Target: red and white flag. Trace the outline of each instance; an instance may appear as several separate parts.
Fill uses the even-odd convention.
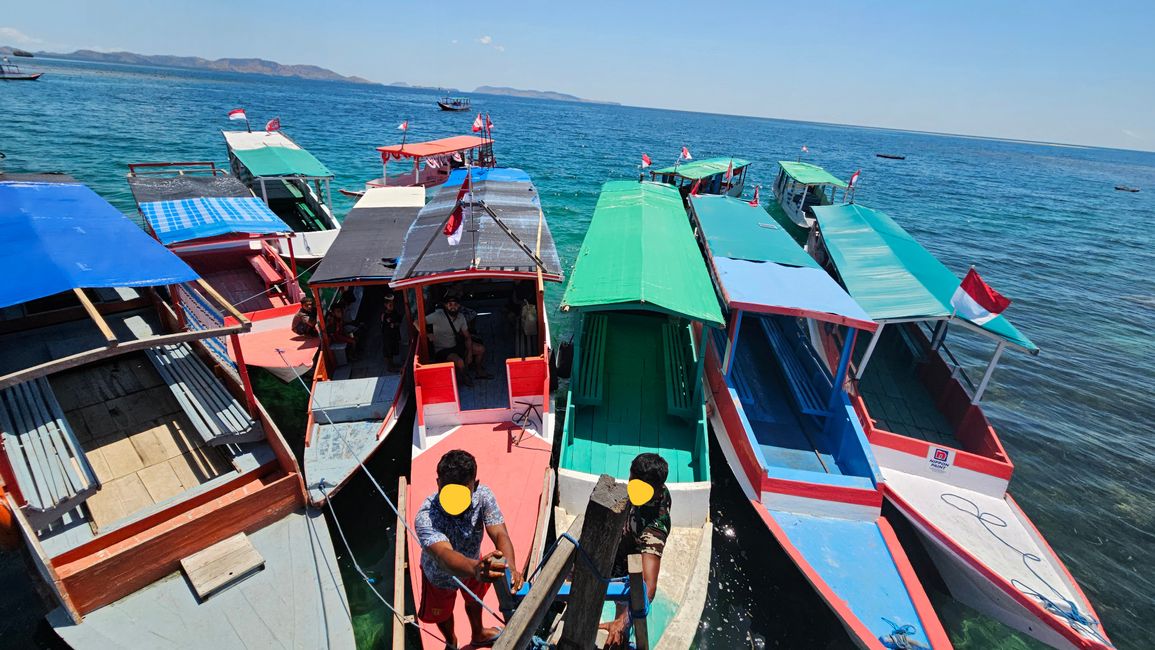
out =
[[[733,177],[733,169],[732,160],[728,163],[728,167],[724,177],[724,180],[729,183]]]
[[[687,147],[683,146],[680,155],[679,159],[692,160],[692,157]]]
[[[435,155],[434,157],[426,158],[425,161],[426,167],[435,169],[441,166],[441,164],[438,159]]]
[[[456,203],[443,231],[447,238],[449,246],[457,246],[461,240],[465,218],[469,209],[466,205],[472,200],[471,193],[471,171],[467,171],[466,176],[458,193]]]
[[[482,118],[482,114],[478,113],[472,125],[472,131],[476,133],[481,131],[484,125]]]
[[[859,178],[861,170],[860,169],[855,171],[850,178],[848,184],[848,189],[854,188]]]
[[[752,201],[749,201],[749,205],[756,207],[760,206],[759,205],[760,185],[755,187],[755,190]]]
[[[801,150],[802,153],[808,153],[808,149],[806,145],[802,145]]]
[[[641,158],[641,168],[645,168],[649,167],[652,163],[651,159],[646,153],[642,153]]]
[[[689,194],[692,196],[698,196],[701,183],[701,179],[697,179],[693,184],[690,190]]]
[[[951,304],[957,315],[967,319],[978,325],[983,325],[996,317],[1008,307],[1011,301],[1000,294],[983,281],[973,266],[951,298]]]
[[[398,125],[397,130],[407,131],[409,127],[407,119]]]
[[[281,123],[279,117],[275,117],[267,122],[264,130],[267,132],[273,132],[281,130]]]
[[[243,108],[236,108],[228,112],[228,116],[229,120],[247,120],[247,117]]]
[[[485,128],[487,132],[491,131],[493,127],[493,123],[491,121],[488,112],[485,117]]]

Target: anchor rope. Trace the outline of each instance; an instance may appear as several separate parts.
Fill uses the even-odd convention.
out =
[[[920,650],[928,647],[915,639],[909,637],[917,633],[917,629],[911,624],[906,624],[900,625],[882,616],[882,620],[892,627],[891,634],[879,637],[879,641],[887,648],[893,650]]]
[[[1092,637],[1107,646],[1115,647],[1099,630],[1100,621],[1081,611],[1076,603],[1068,598],[1039,573],[1032,564],[1042,564],[1042,558],[1036,554],[1019,549],[997,533],[995,528],[1008,528],[1008,523],[997,515],[984,511],[972,499],[953,493],[943,493],[939,496],[944,503],[978,520],[987,532],[1009,549],[1019,554],[1024,566],[1033,576],[1056,596],[1057,600],[1049,598],[1035,588],[1016,578],[1010,580],[1011,584],[1021,592],[1040,601],[1046,611],[1067,621],[1071,628],[1078,632]],[[1062,607],[1056,600],[1065,601],[1067,608]]]

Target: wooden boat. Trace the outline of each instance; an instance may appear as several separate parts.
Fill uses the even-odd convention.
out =
[[[962,602],[1056,648],[1107,648],[1111,645],[1092,606],[1064,564],[1007,491],[1014,467],[980,404],[1002,352],[1010,346],[1035,354],[1039,349],[1003,316],[978,324],[955,316],[949,302],[961,281],[886,214],[861,205],[815,207],[818,228],[812,234],[809,250],[841,283],[879,326],[869,341],[859,340],[850,397],[885,479],[884,494],[912,524],[954,596]],[[958,328],[996,341],[995,351],[980,382],[975,385],[945,343],[947,333]],[[814,329],[831,368],[835,350],[845,339],[845,332]]]
[[[436,101],[439,107],[443,111],[464,111],[471,109],[471,102],[469,98],[463,97],[450,97],[446,96]]]
[[[323,258],[341,226],[332,213],[331,181],[334,174],[310,153],[280,131],[231,132],[222,131],[228,150],[232,173],[266,203],[296,234],[292,255],[305,264],[312,264]],[[278,243],[282,257],[290,257],[287,241]]]
[[[492,149],[493,140],[489,138],[467,135],[422,142],[397,144],[378,147],[383,165],[383,176],[366,183],[366,188],[392,186],[419,186],[429,188],[445,183],[453,171],[471,165],[475,167],[494,167],[496,163]],[[390,176],[388,165],[390,160],[411,161],[411,169],[397,174]]]
[[[207,344],[217,338],[235,339],[254,326],[227,302],[215,303],[237,319],[229,324],[202,322],[171,307],[165,293],[197,293],[206,301],[216,301],[193,270],[90,190],[74,181],[6,175],[0,182],[0,216],[19,240],[7,262],[24,271],[0,285],[0,482],[0,498],[26,543],[32,564],[56,606],[47,621],[71,648],[154,647],[160,639],[171,648],[354,647],[353,631],[326,521],[308,507],[300,473],[288,444],[254,395],[244,366],[231,367]]]
[[[382,324],[385,300],[407,232],[426,200],[423,188],[387,188],[368,189],[344,220],[343,227],[326,257],[309,278],[315,304],[321,305],[342,300],[344,294],[353,297],[344,307],[343,322],[357,324],[355,352],[346,342],[334,341],[334,334],[321,327],[323,347],[313,377],[304,450],[304,469],[312,503],[320,504],[339,489],[393,431],[411,395],[412,323],[409,311],[405,310],[399,361],[403,372],[390,372],[386,361]]]
[[[813,206],[832,205],[846,201],[847,184],[817,165],[801,162],[779,161],[780,170],[773,186],[773,191],[778,204],[793,223],[801,228],[809,229],[814,224]],[[840,189],[842,194],[838,195]]]
[[[650,172],[651,180],[672,185],[678,187],[683,197],[688,196],[696,185],[698,194],[722,194],[732,196],[740,196],[743,190],[746,173],[750,163],[746,160],[730,157],[713,158],[683,162]],[[730,179],[726,178],[728,170],[731,174]]]
[[[763,522],[861,648],[891,647],[952,647],[891,526],[882,515],[882,478],[858,420],[843,389],[853,335],[847,339],[831,375],[809,343],[805,318],[822,326],[846,326],[852,333],[873,331],[877,326],[857,303],[781,228],[772,223],[763,209],[731,197],[697,196],[690,199],[690,210],[716,286],[728,309],[728,331],[715,330],[705,348],[711,423],[723,453]],[[899,640],[918,645],[898,646]]]
[[[240,348],[225,340],[209,343],[222,358],[229,358],[236,363],[262,367],[287,383],[311,369],[319,344],[318,338],[293,333],[292,324],[304,295],[296,279],[297,275],[291,229],[244,185],[209,162],[130,164],[127,179],[148,232],[197,271],[222,298],[240,309],[255,326],[239,338]],[[176,298],[182,313],[196,313],[200,319],[227,325],[232,317],[194,295],[177,291]],[[289,263],[281,259],[279,242],[286,241]]]
[[[492,490],[503,511],[519,567],[537,567],[545,539],[545,522],[539,513],[549,513],[553,495],[550,459],[553,442],[554,415],[550,401],[549,334],[544,301],[544,281],[561,282],[561,265],[533,183],[523,170],[508,168],[456,169],[410,226],[391,286],[406,293],[406,304],[416,306],[416,348],[412,369],[416,410],[407,516],[411,523],[424,499],[436,493],[436,463],[447,450],[464,449],[476,456],[480,481]],[[427,331],[426,314],[438,308],[447,289],[460,292],[463,309],[474,310],[469,332],[483,339],[491,379],[475,379],[469,387],[451,362],[436,362]],[[459,190],[468,174],[472,187],[465,202],[463,232],[459,245],[450,245],[443,230],[458,201]],[[420,602],[420,548],[412,537],[408,542],[411,586],[415,602]],[[458,640],[470,637],[461,597],[455,615]],[[499,608],[492,589],[484,600],[493,611]],[[426,648],[441,648],[430,635],[421,635]],[[499,624],[485,613],[486,626]],[[493,548],[486,538],[481,553]]]
[[[703,394],[701,345],[709,330],[724,325],[718,303],[677,189],[666,184],[634,181],[612,181],[604,184],[561,306],[581,312],[558,464],[558,506],[555,516],[558,531],[565,531],[574,517],[583,512],[598,477],[604,473],[628,481],[630,464],[637,453],[657,452],[668,462],[672,527],[663,557],[653,609],[659,613],[648,620],[649,637],[654,647],[689,648],[705,602],[711,552],[709,444]]]
[[[905,156],[896,154],[876,153],[876,157],[885,159],[900,160],[905,160],[906,158]]]
[[[1141,188],[1137,188],[1124,185],[1116,185],[1114,190],[1134,193],[1139,192]]]
[[[0,60],[0,81],[18,81],[22,80],[31,81],[35,81],[41,77],[43,73],[24,73],[17,64],[11,63],[7,56]]]

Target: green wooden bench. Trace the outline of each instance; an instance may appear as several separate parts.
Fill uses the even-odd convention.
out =
[[[696,366],[694,362],[688,326],[684,323],[669,322],[662,325],[663,358],[666,376],[667,411],[672,415],[689,418],[693,416],[692,402],[695,386],[693,376]]]
[[[5,449],[17,483],[29,509],[44,516],[29,518],[34,527],[46,525],[99,490],[100,483],[74,432],[68,423],[47,379],[42,377],[0,391],[0,423]]]
[[[768,318],[759,317],[758,320],[772,348],[787,379],[787,384],[796,404],[804,414],[815,416],[830,415],[826,405],[825,396],[821,395],[815,385],[816,377],[804,367],[803,361],[787,339],[787,335],[778,323]]]
[[[608,325],[608,317],[600,314],[585,314],[583,317],[582,332],[577,353],[578,361],[575,375],[572,381],[572,393],[574,403],[580,405],[598,405],[602,404],[605,366],[605,354]]]

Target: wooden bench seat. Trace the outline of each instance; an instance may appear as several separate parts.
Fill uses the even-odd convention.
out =
[[[791,345],[781,325],[769,318],[757,318],[773,350],[786,377],[788,386],[797,406],[805,414],[815,416],[824,416],[829,414],[826,403],[826,397],[820,393],[815,384],[822,385],[825,378],[817,376],[822,372],[817,367],[807,370],[795,347]],[[825,386],[829,386],[829,380],[825,380]]]
[[[692,374],[696,367],[694,362],[688,327],[685,323],[668,322],[662,326],[663,356],[666,378],[667,410],[670,414],[683,417],[693,417],[692,403],[695,384]]]
[[[19,488],[30,509],[45,516],[30,519],[34,527],[46,525],[96,492],[101,485],[75,434],[69,425],[47,379],[42,377],[0,391],[0,421],[5,449]]]
[[[579,342],[577,370],[572,382],[572,392],[574,403],[580,405],[598,405],[602,403],[605,366],[605,354],[608,324],[608,317],[601,314],[585,314],[583,318],[581,338]]]
[[[257,254],[248,257],[248,261],[258,275],[267,286],[271,286],[280,282],[284,279],[281,274],[263,255]]]

